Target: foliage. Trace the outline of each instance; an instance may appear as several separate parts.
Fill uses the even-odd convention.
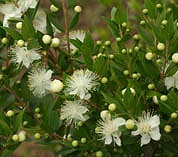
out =
[[[121,156],[126,157],[155,156],[176,157],[178,153],[178,133],[177,113],[178,109],[178,43],[177,3],[175,1],[145,0],[144,4],[134,1],[129,2],[129,6],[135,6],[137,10],[132,10],[136,16],[130,18],[130,13],[124,10],[121,1],[105,0],[99,2],[107,6],[113,6],[111,10],[111,17],[103,17],[113,36],[106,41],[94,40],[90,31],[77,30],[79,20],[83,8],[78,5],[76,0],[61,1],[51,0],[50,10],[40,11],[44,9],[39,7],[39,2],[35,0],[25,1],[12,1],[8,2],[1,0],[0,11],[5,16],[0,23],[0,63],[1,67],[0,75],[0,153],[2,157],[9,156],[24,141],[34,141],[41,144],[54,146],[55,155],[78,157],[84,156],[111,157]],[[2,9],[6,3],[15,8],[12,13],[10,8]],[[63,23],[59,23],[59,18],[64,14]],[[75,13],[72,17],[68,17],[69,12]],[[136,137],[134,134],[135,130],[139,132]],[[153,129],[157,135],[152,135]],[[147,136],[147,141],[141,138]],[[23,9],[19,11],[23,2]],[[33,8],[30,3],[36,4]],[[8,23],[3,22],[8,18]]]

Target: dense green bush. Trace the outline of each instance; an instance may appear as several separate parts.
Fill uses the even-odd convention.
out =
[[[91,36],[91,32],[77,29],[77,24],[83,8],[74,0],[50,0],[51,5],[49,9],[40,8],[39,1],[33,0],[0,0],[0,12],[4,15],[0,25],[0,63],[1,67],[0,75],[0,153],[2,157],[10,155],[24,141],[32,141],[53,147],[57,156],[86,157],[94,156],[99,157],[132,157],[141,156],[150,157],[154,156],[161,157],[176,157],[178,153],[178,124],[177,120],[178,104],[178,40],[177,5],[176,1],[160,0],[145,0],[144,5],[135,0],[129,1],[129,11],[124,10],[120,1],[101,0],[100,2],[107,6],[112,6],[111,17],[103,17],[112,33],[112,38],[105,41],[99,40],[95,41]]]

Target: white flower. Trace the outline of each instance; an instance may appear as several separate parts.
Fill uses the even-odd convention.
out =
[[[69,38],[72,39],[76,40],[77,39],[81,41],[82,42],[83,42],[85,38],[86,32],[82,30],[74,30],[76,31],[71,31],[69,34]],[[76,50],[77,49],[74,45],[70,43],[70,49],[72,50]]]
[[[37,4],[37,1],[35,0],[19,0],[18,2],[18,6],[22,13],[26,12],[28,9],[29,8],[35,8]]]
[[[50,88],[51,78],[53,72],[51,70],[47,70],[43,67],[37,67],[39,68],[34,68],[30,74],[28,76],[29,87],[31,91],[32,91],[35,96],[40,97],[44,96],[49,93]]]
[[[118,118],[111,120],[110,116],[106,117],[105,117],[101,120],[99,122],[96,129],[96,133],[100,134],[102,138],[100,139],[104,140],[105,144],[109,144],[108,145],[112,143],[113,140],[115,144],[116,143],[119,146],[121,146],[121,142],[120,138],[121,134],[121,131],[119,131],[119,127],[125,124],[127,122],[122,118]]]
[[[36,30],[37,30],[45,34],[47,33],[46,27],[47,25],[46,16],[45,12],[41,9],[38,9],[38,10],[35,16],[33,21],[33,25],[35,29]]]
[[[165,85],[167,88],[168,89],[172,88],[170,87],[177,88],[178,90],[178,70],[173,76],[167,77],[165,79]]]
[[[0,4],[0,13],[4,14],[3,26],[8,27],[8,20],[11,18],[20,18],[23,14],[23,13],[27,11],[28,8],[35,8],[36,4],[37,6],[37,1],[35,0],[19,0],[17,3],[17,4],[10,2],[4,4]]]
[[[94,90],[95,90],[95,88],[98,83],[97,81],[98,77],[96,74],[91,71],[87,70],[83,71],[85,70],[77,70],[75,71],[74,71],[73,75],[68,78],[66,82],[67,82],[67,87],[65,91],[67,93],[70,95],[76,95],[80,97],[80,99],[83,99],[88,100],[91,96],[92,95],[88,92]]]
[[[22,15],[22,13],[20,9],[18,8],[17,7],[14,3],[8,2],[10,3],[0,4],[0,13],[4,14],[3,26],[8,27],[8,20],[11,18],[20,18]]]
[[[142,117],[139,117],[137,123],[136,121],[137,130],[135,131],[130,132],[135,136],[140,134],[141,136],[141,146],[142,146],[149,143],[151,140],[152,139],[156,141],[159,141],[161,137],[160,130],[159,131],[160,120],[159,116],[155,115],[153,116],[149,113],[151,112],[143,112],[142,115]]]
[[[61,109],[60,118],[62,120],[66,120],[67,125],[70,125],[73,121],[75,125],[76,124],[78,124],[76,123],[80,121],[84,122],[88,119],[88,115],[87,117],[86,112],[88,112],[89,111],[87,107],[83,106],[82,102],[81,100],[78,100],[74,101],[65,101],[64,104]]]
[[[10,53],[11,57],[12,55],[12,60],[13,62],[19,64],[17,65],[21,65],[21,64],[25,66],[27,68],[29,67],[31,63],[35,60],[37,60],[41,59],[41,57],[34,49],[28,50],[27,47],[22,47],[14,46],[16,47],[12,47]]]

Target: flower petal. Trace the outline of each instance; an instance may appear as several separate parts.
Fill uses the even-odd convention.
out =
[[[138,128],[136,131],[132,131],[131,134],[134,136],[136,136],[140,134],[140,130]]]
[[[141,138],[141,146],[142,146],[149,143],[151,139],[151,137],[147,134],[143,134]]]
[[[105,138],[105,144],[111,144],[112,140],[112,136],[110,135],[106,135]]]
[[[159,127],[157,127],[152,129],[151,130],[150,135],[153,140],[158,141],[160,140],[161,136],[159,129]]]
[[[121,146],[121,143],[120,136],[114,136],[114,142],[119,146]]]
[[[149,123],[151,127],[151,128],[158,127],[160,124],[160,120],[159,116],[155,115],[154,116],[150,118]]]
[[[117,127],[124,125],[126,123],[125,119],[121,118],[117,118],[113,120],[113,125]]]

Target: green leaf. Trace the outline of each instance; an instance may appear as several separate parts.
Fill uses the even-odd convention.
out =
[[[77,4],[77,0],[69,0],[68,3],[68,9],[72,8],[73,7]]]
[[[23,115],[25,111],[25,109],[21,110],[23,111],[20,111],[18,115],[16,116],[13,129],[14,133],[16,133],[16,132],[19,128],[23,118]]]
[[[24,18],[24,20],[22,28],[22,35],[25,40],[26,40],[30,39],[35,38],[36,35],[35,30],[32,24],[32,23],[26,15]]]
[[[11,134],[11,130],[6,122],[1,119],[0,120],[0,129],[4,130],[3,131],[3,133],[5,136],[9,136],[7,135]]]
[[[108,24],[111,31],[114,37],[117,37],[115,38],[119,37],[119,34],[120,30],[117,24],[113,21],[108,18],[105,17],[105,19],[107,23]]]
[[[87,33],[84,40],[83,44],[80,49],[83,57],[84,57],[84,60],[88,69],[91,70],[92,70],[93,61],[91,57],[93,52],[94,47],[94,43],[92,38],[90,34],[88,33]]]
[[[47,31],[49,35],[53,36],[54,33],[53,28],[50,22],[50,17],[48,13],[46,19],[47,17]]]
[[[69,30],[73,29],[77,24],[79,19],[79,13],[75,13],[74,17],[73,17],[69,27]]]
[[[58,17],[51,13],[49,13],[48,16],[51,22],[59,31],[64,32],[64,29],[59,23]]]
[[[5,30],[7,34],[11,36],[12,38],[16,40],[23,39],[22,35],[18,32],[11,28],[6,27],[2,27],[1,25],[1,28]]]

